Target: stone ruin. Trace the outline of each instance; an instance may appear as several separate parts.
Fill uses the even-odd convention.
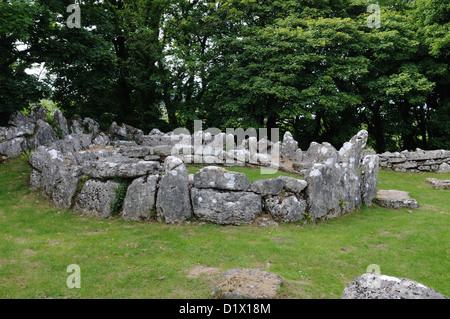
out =
[[[379,155],[380,161],[380,167],[384,169],[400,172],[409,172],[414,173],[425,172],[446,173],[450,173],[450,150],[434,150],[428,151],[417,149],[416,151],[412,152],[407,151],[391,153],[392,152],[386,152]]]
[[[66,120],[60,111],[56,111],[52,125],[45,121],[47,111],[42,107],[32,111],[28,117],[16,111],[10,119],[11,127],[0,129],[3,138],[8,138],[0,144],[0,153],[10,157],[18,156],[25,150],[34,150],[28,158],[31,166],[30,185],[32,190],[41,192],[53,200],[57,206],[104,218],[114,215],[127,220],[145,220],[154,219],[168,223],[176,223],[192,219],[224,225],[238,225],[254,223],[261,216],[285,223],[298,222],[306,218],[316,221],[341,216],[365,205],[370,206],[377,194],[377,180],[379,165],[378,155],[363,156],[368,136],[367,131],[361,131],[338,151],[328,143],[312,143],[307,151],[302,151],[290,133],[286,133],[282,142],[272,144],[268,141],[256,141],[264,150],[263,154],[251,152],[252,138],[247,139],[230,150],[228,141],[219,148],[213,147],[215,142],[228,140],[226,134],[217,134],[213,138],[203,131],[193,134],[202,137],[202,145],[195,144],[193,136],[166,134],[154,129],[147,136],[140,130],[124,124],[120,126],[114,122],[107,132],[101,132],[99,124],[90,118]],[[294,162],[293,169],[305,179],[284,176],[250,182],[245,174],[230,171],[218,165],[208,165],[195,174],[189,174],[185,162],[197,158],[204,164],[216,163],[232,157],[234,166],[248,165],[251,159],[259,166],[270,166],[270,159],[279,148],[282,162]]]

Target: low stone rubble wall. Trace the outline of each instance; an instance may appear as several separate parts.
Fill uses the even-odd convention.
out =
[[[388,152],[379,155],[381,168],[401,172],[410,172],[414,173],[423,172],[450,173],[450,151],[446,150],[432,150],[430,151],[418,150],[413,152],[404,151],[400,153],[398,152],[394,153]]]
[[[124,124],[120,126],[114,122],[107,132],[101,132],[98,123],[88,118],[83,119],[77,118],[67,121],[59,110],[55,113],[52,125],[44,121],[47,113],[44,107],[36,109],[28,116],[16,112],[11,118],[9,128],[0,128],[0,136],[8,140],[0,143],[0,152],[11,158],[26,150],[32,150],[29,160],[31,165],[30,188],[41,192],[50,198],[60,207],[69,208],[103,218],[115,215],[127,220],[143,220],[154,219],[168,223],[175,223],[193,219],[225,225],[251,224],[261,217],[279,222],[298,222],[306,218],[320,220],[337,217],[366,205],[370,205],[376,194],[379,163],[377,154],[364,156],[368,135],[367,131],[361,131],[338,151],[328,143],[312,143],[307,152],[302,152],[290,133],[286,133],[282,142],[272,143],[252,137],[245,139],[239,146],[224,133],[213,136],[203,131],[195,132],[193,136],[185,135],[165,134],[154,128],[147,136],[140,130]],[[295,162],[294,167],[304,179],[283,176],[251,182],[245,174],[228,171],[225,166],[243,166],[249,163],[279,169],[270,158],[277,154],[283,160]],[[185,164],[194,159],[196,163],[211,164],[193,175],[189,175]]]

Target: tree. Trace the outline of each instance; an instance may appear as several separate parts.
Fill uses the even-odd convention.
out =
[[[10,113],[28,107],[30,102],[36,102],[49,95],[49,89],[44,83],[40,82],[37,75],[29,74],[25,71],[30,68],[36,63],[42,62],[35,55],[36,30],[35,25],[35,21],[39,15],[39,7],[31,1],[21,0],[2,1],[0,3],[0,125],[6,125]]]

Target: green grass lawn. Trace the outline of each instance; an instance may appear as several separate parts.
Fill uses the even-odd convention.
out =
[[[292,177],[300,179],[304,178],[299,175],[284,172],[280,170],[276,172],[268,174],[266,173],[262,173],[261,168],[253,167],[222,167],[226,170],[246,174],[250,182],[262,179],[267,179],[276,178],[281,175],[286,176]],[[198,172],[202,168],[208,166],[208,165],[195,164],[191,164],[187,166],[189,174],[194,174]],[[213,166],[219,166],[217,165],[210,165]]]
[[[421,211],[389,210],[375,207],[365,208],[337,219],[315,225],[284,224],[278,227],[262,228],[255,226],[225,227],[211,224],[171,225],[144,222],[140,223],[127,222],[115,219],[102,220],[59,209],[46,199],[28,189],[29,167],[19,159],[0,165],[0,298],[208,298],[215,283],[227,269],[237,267],[260,268],[281,275],[285,280],[278,298],[339,298],[343,290],[355,277],[365,273],[368,265],[379,264],[382,274],[413,279],[450,297],[449,255],[450,191],[434,190],[425,183],[425,177],[450,178],[450,174],[406,174],[390,172],[380,172],[379,189],[395,189],[409,191],[422,205]],[[67,266],[77,264],[81,269],[81,289],[69,289],[66,284]],[[207,266],[211,270],[202,274],[192,272],[199,266]]]

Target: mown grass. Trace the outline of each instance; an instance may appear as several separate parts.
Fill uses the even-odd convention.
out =
[[[56,208],[50,201],[28,189],[29,167],[20,160],[14,160],[0,166],[0,298],[208,298],[215,283],[227,269],[235,267],[257,267],[281,275],[285,280],[278,298],[339,298],[345,286],[364,272],[371,263],[379,265],[383,274],[414,279],[450,297],[449,256],[450,197],[448,191],[434,190],[424,182],[426,177],[450,178],[450,174],[406,174],[380,171],[379,189],[396,189],[409,191],[424,207],[419,211],[391,210],[375,207],[365,208],[337,219],[315,225],[284,224],[278,227],[260,228],[256,226],[224,227],[210,224],[170,225],[144,222],[136,223],[112,219],[102,220]],[[65,283],[69,274],[65,271],[70,264],[78,264],[81,269],[81,289],[69,289]],[[189,276],[191,270],[200,265],[217,268],[218,271],[195,277]]]
[[[280,176],[287,176],[302,179],[304,178],[299,175],[285,172],[280,170],[276,171],[275,170],[271,171],[265,172],[260,168],[254,167],[223,167],[225,170],[242,173],[246,174],[250,182],[262,179],[267,179],[276,178]],[[194,174],[198,172],[202,168],[208,165],[195,164],[191,164],[187,166],[189,174]]]

